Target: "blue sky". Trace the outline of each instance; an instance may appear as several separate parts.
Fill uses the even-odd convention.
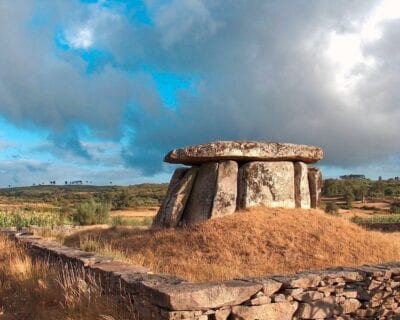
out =
[[[129,184],[167,181],[174,167],[162,163],[163,155],[172,148],[216,140],[253,140],[289,142],[311,144],[323,147],[326,155],[320,165],[326,178],[351,173],[362,173],[374,178],[400,176],[399,152],[400,144],[398,125],[400,118],[398,83],[400,60],[397,54],[400,44],[400,5],[395,0],[353,1],[256,1],[166,0],[83,0],[79,1],[17,0],[0,2],[0,173],[0,186],[30,185],[55,180],[59,183],[72,180],[90,181],[94,184]]]

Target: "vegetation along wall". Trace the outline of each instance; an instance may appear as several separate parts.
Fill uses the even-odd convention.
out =
[[[189,319],[194,320],[259,319],[394,319],[400,312],[400,262],[388,263],[371,266],[367,265],[355,268],[344,268],[313,271],[287,276],[274,276],[205,283],[190,283],[176,277],[153,274],[146,269],[115,261],[110,257],[106,257],[74,249],[36,237],[14,232],[1,231],[26,246],[28,251],[35,257],[69,265],[74,268],[84,268],[96,277],[108,294],[121,295],[130,295],[139,315],[139,319]],[[132,314],[132,319],[136,319]]]

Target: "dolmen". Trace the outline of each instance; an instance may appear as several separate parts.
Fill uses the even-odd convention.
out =
[[[208,219],[229,215],[236,211],[256,206],[309,209],[318,207],[322,183],[321,171],[317,168],[307,166],[323,159],[323,151],[320,147],[285,143],[242,141],[218,141],[205,144],[196,145],[170,151],[164,158],[164,162],[191,166],[177,168],[173,174],[164,200],[153,222],[152,228],[171,228],[199,223]]]

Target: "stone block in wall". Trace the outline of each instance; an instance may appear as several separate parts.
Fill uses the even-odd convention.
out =
[[[289,320],[293,318],[293,315],[296,311],[298,306],[298,302],[282,302],[278,303],[273,303],[257,306],[236,306],[232,307],[232,311],[230,319],[237,320],[257,319],[260,320]]]
[[[361,306],[361,304],[359,300],[352,298],[350,299],[346,299],[341,305],[343,314],[351,314],[356,312]]]
[[[294,162],[295,194],[295,204],[297,208],[310,209],[310,192],[308,178],[308,169],[307,165],[303,162]]]
[[[244,278],[241,280],[248,281],[263,285],[262,286],[262,291],[265,296],[269,297],[273,295],[275,293],[282,287],[282,283],[278,281],[271,279],[271,277],[254,277],[250,278]]]
[[[163,285],[157,284],[155,285],[145,281],[141,282],[142,286],[140,290],[141,294],[146,296],[149,301],[155,305],[171,310],[205,310],[240,304],[248,300],[259,291],[262,289],[262,285],[249,282],[237,280],[202,283],[180,283],[176,285]]]
[[[331,317],[336,313],[340,313],[340,307],[336,303],[334,297],[325,297],[325,298],[318,300],[306,303],[301,303],[296,313],[296,317],[302,319],[323,319]]]
[[[238,179],[238,206],[243,209],[260,205],[271,207],[295,208],[294,189],[294,166],[293,162],[282,161],[278,162],[261,162],[257,161],[244,164],[239,170]]]
[[[288,276],[277,276],[271,277],[275,280],[282,283],[284,288],[305,288],[303,289],[317,287],[321,281],[321,276],[317,273],[301,273],[296,275]]]
[[[183,225],[192,225],[209,219],[213,205],[214,197],[216,190],[216,186],[218,171],[218,162],[209,162],[201,165],[199,170],[191,192],[185,207],[182,219]]]
[[[320,169],[312,167],[308,168],[308,178],[310,194],[310,204],[311,208],[317,208],[320,202],[321,197],[322,181],[322,174],[320,170]]]
[[[238,165],[236,161],[220,161],[218,164],[218,168],[216,185],[216,189],[211,212],[210,218],[214,218],[223,216],[231,214],[236,211],[237,195],[237,185]]]
[[[194,166],[191,168],[180,168],[176,169],[169,184],[166,196],[163,201],[158,213],[153,222],[152,227],[156,228],[159,227],[176,227],[180,221],[186,204],[198,171],[198,166]]]
[[[231,310],[230,308],[228,309],[222,309],[216,310],[216,311],[212,319],[215,320],[227,320],[230,314],[231,314]]]

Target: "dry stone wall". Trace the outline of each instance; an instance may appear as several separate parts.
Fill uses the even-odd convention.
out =
[[[323,319],[400,319],[400,262],[369,265],[353,268],[340,268],[317,271],[311,271],[294,275],[245,278],[235,280],[204,283],[190,283],[172,276],[154,274],[145,268],[131,265],[103,256],[70,248],[32,236],[2,231],[6,234],[25,246],[33,257],[75,268],[84,268],[88,274],[95,276],[107,294],[120,295],[129,295],[137,311],[138,318],[134,314],[131,319],[150,320],[246,320]]]
[[[322,183],[322,176],[319,169],[308,167],[307,163],[314,163],[321,159],[323,155],[322,149],[312,146],[299,145],[280,143],[237,141],[219,141],[206,144],[172,150],[165,158],[166,162],[192,165],[191,169],[185,168],[178,168],[173,175],[170,184],[166,197],[153,223],[153,227],[169,228],[185,225],[192,225],[213,218],[231,214],[238,210],[260,205],[272,207],[315,209],[318,205]]]

